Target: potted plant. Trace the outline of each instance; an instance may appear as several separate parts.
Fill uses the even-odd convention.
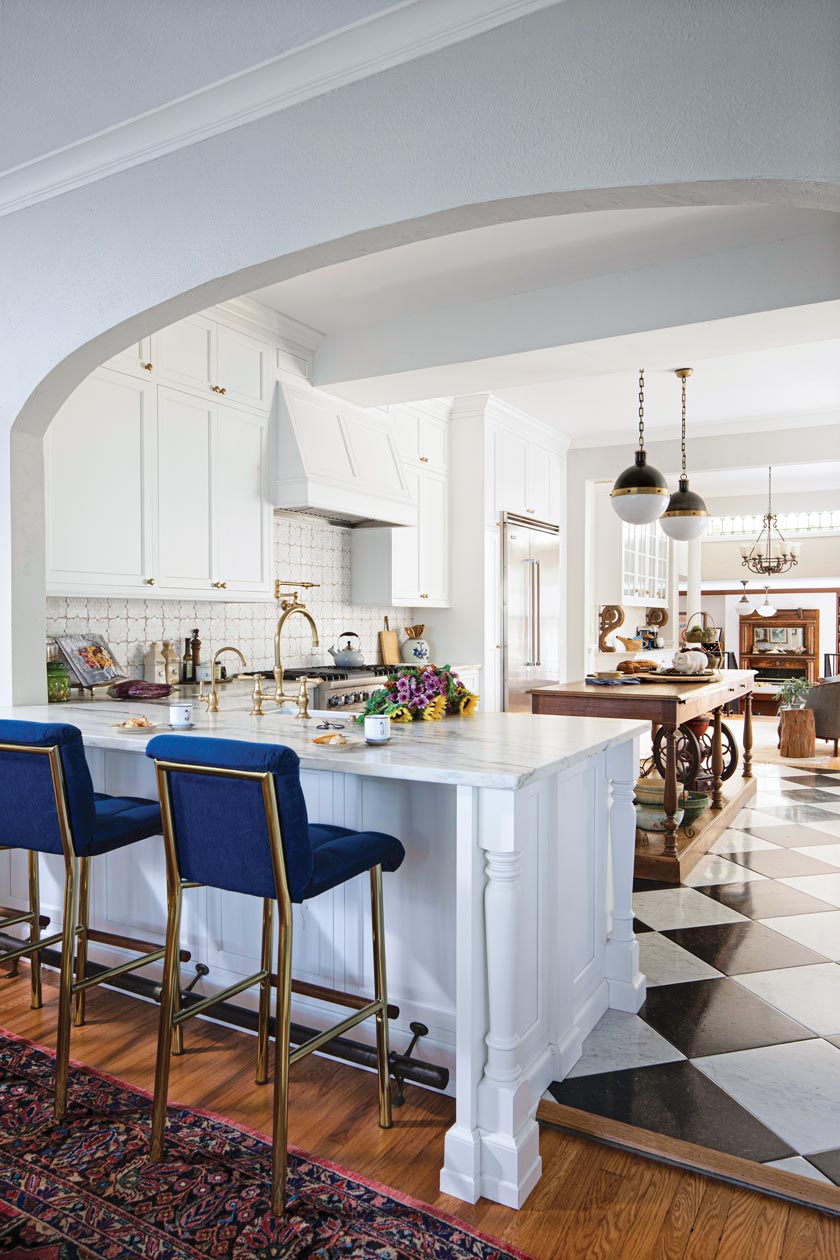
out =
[[[805,700],[813,686],[806,678],[794,678],[785,681],[779,685],[777,696],[779,701],[779,712],[785,708],[802,708]]]

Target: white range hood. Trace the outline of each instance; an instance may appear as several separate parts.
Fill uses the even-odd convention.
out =
[[[392,420],[386,415],[375,415],[309,386],[279,382],[272,417],[272,491],[274,508],[318,515],[342,524],[359,525],[417,526],[417,506],[411,498],[401,460],[394,441]]]

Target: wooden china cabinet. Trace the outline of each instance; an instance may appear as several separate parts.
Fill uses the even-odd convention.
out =
[[[771,617],[764,617],[754,613],[740,619],[740,668],[756,670],[756,683],[779,683],[796,678],[806,679],[813,684],[818,676],[819,630],[819,611],[812,609],[788,609],[779,611]],[[759,690],[753,694],[753,709],[758,714],[775,714],[777,710],[776,694]]]

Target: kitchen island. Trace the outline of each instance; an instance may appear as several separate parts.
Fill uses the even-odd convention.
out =
[[[298,752],[310,821],[391,832],[406,845],[406,861],[384,880],[389,996],[401,1011],[393,1025],[392,1048],[403,1051],[414,1019],[429,1026],[417,1053],[450,1069],[457,1110],[442,1153],[441,1190],[471,1202],[482,1196],[520,1207],[541,1175],[536,1108],[548,1083],[564,1078],[579,1056],[583,1039],[608,1007],[635,1012],[644,998],[631,906],[638,738],[646,726],[637,720],[492,714],[394,726],[390,744],[370,747],[349,720],[345,747],[313,745],[317,723],[270,711],[261,719],[249,716],[250,699],[233,688],[222,695],[222,713],[199,715],[193,734],[286,744]],[[372,960],[368,958],[366,882],[362,877],[294,909],[294,977],[339,989],[372,992]],[[94,700],[0,710],[3,717],[75,724],[83,733],[97,791],[155,796],[154,766],[143,754],[153,732],[117,730],[115,724],[141,711],[165,723],[167,710],[148,704]],[[94,863],[91,923],[102,932],[162,941],[165,919],[165,882],[162,840],[154,837]],[[185,896],[182,942],[210,971],[196,992],[218,991],[258,968],[260,916],[249,897],[202,887]],[[0,853],[0,898],[8,906],[26,906],[26,856]],[[42,909],[60,923],[60,860],[42,859]],[[311,999],[297,997],[292,1018],[326,1027],[332,1013]],[[122,960],[118,950],[101,947],[90,956],[102,962]]]

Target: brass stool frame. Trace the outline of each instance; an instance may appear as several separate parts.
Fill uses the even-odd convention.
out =
[[[126,938],[114,938],[89,928],[90,876],[91,857],[77,857],[73,843],[69,807],[59,745],[43,746],[0,743],[0,752],[15,752],[47,757],[49,761],[65,870],[62,931],[45,937],[40,936],[39,850],[28,850],[30,910],[0,920],[0,931],[15,924],[29,923],[30,941],[16,949],[0,952],[0,962],[14,962],[22,956],[31,955],[31,1009],[42,1007],[41,950],[61,942],[61,950],[55,1084],[55,1118],[62,1121],[67,1111],[67,1103],[71,1025],[80,1026],[85,1023],[85,998],[87,989],[164,958],[165,948]],[[138,947],[143,951],[141,955],[91,977],[86,976],[88,940]],[[175,1051],[183,1050],[179,1041]],[[179,973],[179,957],[175,966]]]
[[[272,772],[237,770],[162,761],[155,762],[161,806],[166,857],[168,916],[153,1108],[150,1158],[153,1163],[162,1160],[169,1074],[171,1035],[189,1018],[259,983],[259,989],[256,1084],[267,1084],[270,1025],[270,990],[276,981],[277,1003],[275,1022],[275,1083],[273,1104],[271,1212],[281,1217],[286,1205],[289,1066],[373,1015],[376,1019],[379,1108],[380,1127],[393,1127],[389,1072],[389,1039],[381,865],[370,869],[375,1000],[308,983],[298,986],[292,979],[292,905],[288,889],[275,781]],[[195,774],[257,782],[261,788],[279,915],[276,977],[271,974],[274,899],[263,899],[260,971],[178,1012],[177,956],[183,890],[201,885],[180,878],[169,778],[171,772]],[[309,996],[356,1008],[351,1016],[290,1051],[291,992],[298,988]]]

